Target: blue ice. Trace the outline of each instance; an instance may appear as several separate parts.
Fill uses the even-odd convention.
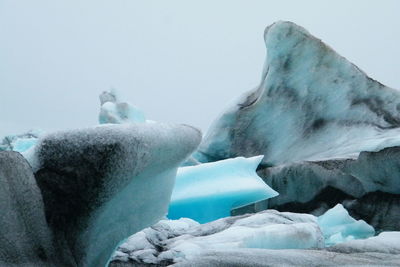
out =
[[[179,219],[183,217],[190,218],[201,223],[206,223],[221,218],[230,216],[230,210],[262,200],[268,199],[276,196],[279,194],[269,187],[255,172],[257,167],[264,156],[257,156],[250,158],[239,157],[193,166],[179,168],[176,179],[176,183],[172,195],[169,210],[168,218],[173,219]]]
[[[341,204],[337,204],[337,205],[322,215],[318,217],[318,224],[319,224],[324,236],[326,246],[330,246],[347,241],[355,239],[362,239],[374,236],[375,232],[374,228],[362,220],[356,220],[350,216],[348,212]]]

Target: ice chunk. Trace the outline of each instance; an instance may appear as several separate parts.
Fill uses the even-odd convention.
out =
[[[0,151],[8,150],[13,151],[21,152],[25,152],[36,144],[39,137],[43,135],[43,131],[39,130],[31,130],[27,132],[22,134],[14,135],[9,135],[3,138],[2,142],[0,145]]]
[[[267,51],[267,55],[260,85],[254,90],[248,93],[226,110],[224,114],[212,124],[195,156],[200,162],[206,162],[241,156],[249,157],[262,154],[267,165],[274,165],[305,160],[318,160],[342,157],[356,157],[360,151],[376,151],[386,147],[400,145],[400,92],[385,86],[369,77],[362,71],[312,35],[303,28],[291,22],[278,22],[266,28],[264,36]]]
[[[306,161],[281,165],[276,167],[260,166],[257,170],[258,175],[273,189],[280,193],[278,197],[268,200],[268,203],[259,203],[246,207],[247,211],[259,211],[262,207],[295,212],[302,212],[320,215],[338,203],[342,203],[352,216],[364,220],[378,231],[387,231],[400,230],[400,181],[398,173],[400,153],[400,147],[389,147],[377,152],[360,152],[358,159],[340,159],[320,161]]]
[[[56,255],[57,249],[54,245],[50,230],[46,221],[42,196],[34,178],[31,168],[24,158],[18,153],[10,151],[0,151],[0,266],[71,266],[74,261],[65,261]]]
[[[201,140],[201,133],[191,126],[155,123],[147,124],[132,123],[115,125],[110,124],[84,129],[65,131],[49,134],[41,139],[35,148],[33,159],[36,180],[43,196],[47,220],[56,240],[61,245],[60,253],[74,258],[78,266],[104,266],[120,240],[138,231],[155,223],[166,215],[175,179],[177,168],[196,147]]]
[[[337,204],[335,207],[329,210],[318,218],[318,223],[320,226],[325,238],[325,242],[327,246],[335,245],[335,244],[355,239],[362,239],[370,237],[374,235],[375,231],[373,227],[369,225],[363,220],[358,220],[358,221],[351,217],[347,211],[341,204]]]
[[[357,240],[341,243],[329,248],[330,252],[331,251],[346,253],[360,253],[373,252],[377,253],[398,254],[400,255],[400,232],[382,232],[377,236],[371,237],[367,239]]]
[[[263,156],[256,156],[258,157],[246,158],[240,157],[216,162],[187,167],[179,168],[173,193],[171,199],[168,216],[171,219],[178,219],[182,217],[190,218],[202,223],[208,222],[223,217],[229,216],[231,210],[254,202],[267,199],[278,195],[278,193],[265,184],[255,171]]]
[[[124,102],[119,102],[115,92],[108,92],[104,91],[100,96],[101,108],[100,107],[99,122],[100,124],[111,123],[116,124],[136,122],[138,123],[142,123],[146,122],[146,120],[143,112],[136,107],[128,103]]]
[[[254,249],[258,248],[269,249],[322,248],[324,244],[323,236],[318,226],[316,217],[305,214],[281,213],[274,210],[269,210],[258,213],[224,218],[205,224],[199,224],[192,220],[185,218],[177,220],[164,220],[129,237],[126,242],[119,247],[113,257],[113,263],[132,261],[136,263],[142,263],[164,265],[191,259],[205,251],[212,251],[250,248]]]
[[[344,266],[348,267],[361,266],[377,266],[375,267],[389,266],[394,267],[399,266],[400,258],[400,254],[374,253],[347,253],[333,252],[324,250],[302,249],[286,249],[280,250],[258,249],[242,249],[232,249],[206,250],[201,252],[196,257],[189,260],[185,260],[174,265],[174,267],[208,267],[212,266],[225,267],[239,266],[241,267],[284,266],[305,266],[309,267],[332,266]],[[109,267],[119,267],[118,262],[114,266],[113,264]]]

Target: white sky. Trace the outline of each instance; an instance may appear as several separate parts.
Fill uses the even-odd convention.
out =
[[[258,84],[265,55],[263,32],[266,26],[278,20],[290,20],[304,27],[362,69],[372,77],[389,86],[400,89],[400,1],[379,0],[373,1],[360,0],[266,1],[204,0],[200,1],[180,0],[139,1],[129,0],[0,0],[0,135],[19,133],[34,128],[52,130],[83,127],[97,124],[99,105],[98,95],[104,90],[116,88],[122,99],[136,105],[144,111],[148,119],[167,122],[187,123],[205,130],[230,101]]]

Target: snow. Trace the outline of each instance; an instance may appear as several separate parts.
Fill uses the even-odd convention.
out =
[[[182,167],[178,169],[175,187],[172,195],[169,209],[168,218],[173,219],[178,219],[184,217],[190,218],[203,223],[229,216],[231,210],[243,206],[259,201],[275,197],[278,193],[265,184],[255,171],[264,156],[258,156],[250,158],[245,158],[241,157],[187,167]]]
[[[322,215],[318,217],[318,223],[324,235],[326,245],[329,246],[337,244],[343,242],[355,239],[364,239],[369,237],[374,236],[375,232],[374,228],[362,220],[358,220],[358,221],[351,217],[347,211],[341,204],[337,204],[336,206],[326,212]]]

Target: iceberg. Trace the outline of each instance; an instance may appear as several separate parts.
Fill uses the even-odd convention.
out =
[[[363,239],[371,237],[375,235],[375,231],[373,227],[369,225],[363,220],[358,220],[358,221],[351,217],[347,211],[341,204],[337,204],[335,207],[329,210],[322,215],[318,217],[318,223],[324,235],[325,239],[325,244],[329,246],[344,242],[349,240],[358,239]]]
[[[142,123],[146,122],[146,120],[143,112],[136,107],[128,103],[124,102],[119,102],[119,101],[115,92],[104,91],[100,96],[101,106],[99,116],[99,123],[102,124],[110,123],[114,124],[129,123],[133,122],[138,123]]]
[[[209,222],[230,215],[231,210],[245,205],[277,196],[278,193],[265,184],[260,177],[256,174],[256,170],[263,157],[262,155],[250,158],[246,158],[240,157],[211,163],[207,163],[194,166],[182,167],[178,169],[175,186],[171,198],[171,202],[169,207],[168,218],[173,219],[178,219],[184,217],[193,219],[201,223]]]
[[[370,78],[362,71],[303,28],[291,22],[280,21],[266,28],[264,35],[267,55],[259,86],[241,97],[238,101],[229,107],[211,126],[194,156],[202,163],[240,156],[249,157],[264,154],[263,165],[273,166],[307,160],[323,160],[335,158],[348,158],[355,157],[362,151],[375,151],[400,144],[400,92],[384,85]]]
[[[104,266],[117,245],[121,240],[136,232],[157,222],[166,215],[178,167],[198,145],[201,139],[201,132],[191,126],[154,123],[149,124],[132,123],[128,124],[110,124],[82,129],[63,131],[48,134],[39,140],[30,159],[38,187],[40,188],[43,199],[46,219],[54,237],[54,245],[62,262],[67,262],[72,259],[77,266]]]
[[[0,220],[0,266],[38,266],[73,266],[73,262],[69,261],[62,262],[57,255],[54,247],[53,247],[51,231],[47,224],[45,216],[43,200],[29,164],[19,153],[11,151],[0,151],[0,209],[1,213]]]
[[[182,218],[178,220],[164,220],[131,236],[122,244],[118,247],[112,258],[110,266],[116,266],[120,263],[143,264],[151,264],[162,266],[184,261],[190,261],[205,251],[212,251],[240,249],[272,249],[276,251],[280,249],[297,249],[324,248],[324,239],[321,231],[318,226],[316,217],[307,214],[281,213],[274,210],[269,210],[254,214],[250,214],[219,219],[205,224],[201,224],[188,218]]]
[[[389,147],[376,152],[361,152],[356,159],[334,159],[322,161],[306,161],[286,164],[274,167],[263,166],[258,168],[257,173],[272,188],[280,193],[277,197],[271,199],[263,205],[257,203],[251,207],[247,207],[247,210],[259,211],[256,207],[266,207],[283,211],[311,213],[319,215],[340,202],[347,209],[352,217],[364,220],[378,231],[396,231],[400,230],[400,181],[398,172],[400,152],[400,147]]]

